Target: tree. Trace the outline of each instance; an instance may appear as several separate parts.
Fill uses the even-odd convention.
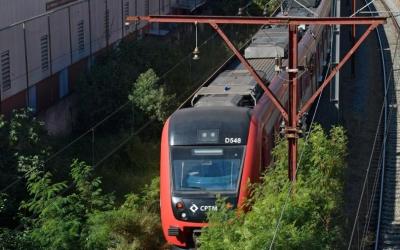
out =
[[[86,223],[91,214],[101,211],[105,211],[111,209],[113,205],[113,196],[102,194],[100,178],[92,178],[92,168],[84,163],[76,160],[71,164],[71,175],[74,188],[70,190],[65,181],[62,182],[52,183],[52,175],[48,172],[43,171],[43,161],[37,157],[20,157],[20,164],[24,170],[30,199],[21,203],[20,209],[28,213],[23,219],[28,236],[40,249],[81,249],[86,243]],[[66,191],[70,194],[65,195]]]
[[[106,116],[113,112],[127,101],[126,98],[131,89],[132,84],[139,75],[139,73],[147,70],[150,66],[155,68],[157,72],[165,73],[172,68],[184,55],[190,51],[189,46],[183,42],[180,44],[171,44],[157,38],[147,37],[145,39],[133,41],[131,40],[121,41],[117,48],[105,56],[96,57],[96,63],[91,67],[90,72],[83,74],[77,84],[77,93],[79,106],[77,105],[78,120],[76,130],[85,130],[102,120]],[[112,127],[125,125],[131,118],[128,113],[121,112],[117,117],[113,117]]]
[[[150,69],[140,75],[137,80],[134,84],[131,93],[128,98],[131,101],[148,115],[161,121],[165,120],[170,113],[168,107],[170,107],[171,103],[175,96],[176,95],[166,95],[165,90],[162,86],[157,86],[159,79],[153,69]]]
[[[71,171],[72,185],[68,186],[65,181],[53,183],[53,176],[48,172],[43,171],[43,161],[37,157],[24,157],[20,156],[20,168],[24,170],[28,191],[30,198],[26,201],[22,202],[20,208],[25,214],[22,220],[25,228],[24,237],[20,242],[30,242],[32,246],[20,249],[154,249],[163,243],[160,225],[159,210],[159,179],[155,179],[150,186],[146,186],[141,195],[130,194],[126,196],[126,201],[119,207],[115,207],[114,198],[111,194],[103,194],[101,187],[101,179],[93,176],[93,170],[91,166],[77,160],[71,164]],[[3,237],[10,235],[4,232]],[[12,238],[17,238],[16,234]]]
[[[30,110],[20,109],[22,110],[14,110],[11,117],[8,121],[0,114],[0,189],[4,190],[7,201],[3,203],[2,211],[0,211],[0,219],[2,226],[11,228],[19,223],[16,216],[20,201],[26,198],[27,193],[24,187],[24,181],[21,179],[22,175],[18,163],[18,157],[22,155],[29,156],[35,156],[43,157],[47,155],[48,149],[43,144],[43,139],[45,136],[45,131],[42,123],[35,118]]]
[[[320,126],[315,126],[307,142],[301,139],[299,152],[303,152],[302,162],[299,164],[298,177],[290,195],[288,194],[290,184],[287,179],[287,141],[280,140],[273,152],[274,163],[266,172],[261,184],[252,185],[253,196],[248,200],[248,204],[253,204],[250,212],[233,211],[224,207],[224,201],[219,202],[220,211],[209,213],[209,227],[204,229],[200,239],[202,249],[255,249],[268,248],[276,235],[273,249],[337,249],[341,247],[340,243],[342,238],[341,215],[340,210],[342,205],[343,183],[343,173],[345,166],[345,162],[347,139],[342,128],[336,127],[332,128],[328,137]],[[275,235],[278,222],[283,206],[285,209],[279,225],[279,229]]]

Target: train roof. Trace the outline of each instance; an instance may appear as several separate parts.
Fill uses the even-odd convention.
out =
[[[257,84],[253,78],[247,70],[226,70],[219,75],[212,81],[210,85],[202,88],[195,94],[192,100],[192,106],[196,107],[213,106],[245,106],[244,103],[240,104],[247,98],[251,98],[255,103],[259,93]],[[265,73],[259,70],[258,74],[263,78],[264,78]],[[195,103],[196,99],[198,101]]]
[[[194,145],[203,144],[225,144],[224,139],[227,138],[241,138],[241,143],[246,144],[248,131],[251,117],[250,110],[246,108],[213,106],[213,107],[184,108],[177,111],[170,117],[169,140],[169,145],[174,146]],[[201,132],[215,132],[215,138],[209,138],[205,140],[201,136]]]
[[[212,80],[210,84],[198,90],[193,97],[191,104],[193,108],[218,106],[223,107],[245,107],[252,108],[256,105],[258,98],[262,96],[262,90],[242,64],[237,64],[222,72]],[[253,37],[248,47],[245,49],[244,56],[265,82],[267,86],[276,75],[275,66],[275,58],[282,58],[282,64],[287,65],[288,31],[288,26],[284,25],[268,25],[262,27]],[[292,8],[284,16],[312,16],[312,12],[316,10],[315,8],[318,4],[320,0],[296,0],[309,9],[299,7],[299,3],[294,3]],[[309,27],[300,27],[304,31]],[[283,16],[282,12],[276,16]]]

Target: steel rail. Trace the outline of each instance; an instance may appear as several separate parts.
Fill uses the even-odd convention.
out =
[[[383,76],[384,88],[384,114],[383,127],[384,136],[382,146],[382,155],[381,159],[382,161],[380,174],[381,174],[380,186],[379,207],[376,236],[375,241],[375,249],[377,250],[379,244],[379,238],[381,218],[381,211],[380,207],[382,206],[384,181],[385,172],[386,154],[386,149],[388,126],[387,119],[388,121],[388,104],[387,100],[388,96],[388,87],[389,85],[387,79],[388,79],[387,75],[385,58],[384,53],[381,36],[379,28],[383,27],[377,27],[376,32],[380,49]],[[372,12],[370,5],[368,5],[368,9]],[[365,229],[368,231],[368,228]],[[368,0],[364,0],[365,2]],[[375,191],[374,196],[375,198]]]
[[[374,250],[379,250],[380,236],[381,233],[382,215],[383,197],[384,185],[386,162],[386,147],[388,130],[387,125],[388,113],[387,115],[388,101],[388,87],[389,83],[387,82],[385,62],[384,60],[383,49],[379,32],[378,28],[376,31],[378,36],[378,40],[380,44],[383,63],[384,83],[385,90],[384,101],[385,108],[384,127],[383,153],[382,161],[382,167],[380,183],[378,211],[378,216],[376,229]],[[393,14],[387,4],[385,0],[381,0],[381,2],[384,7],[388,12],[390,18],[391,18],[393,25],[398,33],[400,33],[400,26],[398,21]],[[389,77],[390,79],[390,74]]]

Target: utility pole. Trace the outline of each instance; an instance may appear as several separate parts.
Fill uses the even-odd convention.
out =
[[[351,28],[351,38],[352,46],[354,46],[356,38],[356,26],[354,23]],[[355,56],[353,56],[351,62],[351,73],[352,77],[355,77]],[[352,14],[355,15],[356,9],[356,0],[352,0]]]
[[[289,164],[288,175],[290,180],[294,182],[296,178],[297,164],[298,132],[298,120],[297,113],[298,109],[297,104],[298,104],[297,95],[297,85],[298,81],[297,77],[298,73],[298,37],[297,33],[298,25],[289,25],[289,67],[287,70],[289,77],[288,81],[289,87],[289,110],[288,114],[289,118],[289,124],[286,129],[286,135],[288,142],[288,148]]]
[[[264,90],[264,94],[268,96],[273,104],[280,112],[287,125],[285,132],[289,144],[288,151],[289,155],[288,160],[288,174],[290,181],[294,182],[296,180],[297,162],[297,146],[299,134],[298,128],[300,119],[322,92],[329,84],[335,75],[351,57],[370,33],[380,24],[386,23],[386,17],[324,17],[320,18],[302,17],[229,17],[207,16],[170,16],[131,16],[127,18],[127,22],[143,21],[165,23],[202,23],[209,24],[220,36],[232,51],[254,79],[259,86]],[[297,30],[299,25],[368,25],[367,29],[359,39],[347,53],[344,57],[332,70],[320,86],[299,110],[297,96],[298,58],[298,41]],[[257,25],[287,25],[289,29],[289,63],[287,71],[289,75],[289,95],[288,110],[267,86],[251,65],[230,40],[219,26],[219,24],[236,24],[240,25],[244,24]]]

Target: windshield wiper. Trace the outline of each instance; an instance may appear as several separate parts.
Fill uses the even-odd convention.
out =
[[[201,187],[195,186],[189,186],[185,188],[193,189],[204,190],[206,189]]]

